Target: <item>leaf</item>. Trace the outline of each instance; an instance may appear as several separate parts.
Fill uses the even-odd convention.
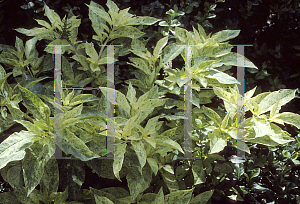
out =
[[[150,135],[154,133],[155,131],[156,133],[156,128],[155,128],[158,122],[159,116],[155,116],[157,117],[154,117],[148,120],[148,121],[145,127],[145,133],[146,135]]]
[[[55,150],[54,142],[53,144],[49,143],[46,143],[46,144],[41,141],[37,141],[31,145],[30,148],[25,150],[26,154],[22,162],[22,166],[25,186],[27,190],[27,196],[33,191],[38,184],[39,184],[44,172],[44,169],[45,165],[49,159],[45,159],[50,157],[54,154]]]
[[[106,25],[106,21],[90,9],[89,10],[89,19],[91,20],[92,24],[92,26],[94,30],[97,34],[97,35],[101,37],[104,32],[103,33],[104,28],[107,32],[109,32],[109,28]],[[97,8],[102,10],[105,11],[103,7],[102,6],[98,4],[93,1],[91,1],[90,4],[90,6],[97,7]]]
[[[196,160],[193,162],[192,169],[192,170],[194,178],[194,185],[201,184],[201,183],[205,183],[206,181],[206,176],[205,172],[203,168],[203,162],[200,160]]]
[[[211,38],[212,38],[217,42],[221,42],[226,41],[230,39],[234,38],[238,36],[240,32],[240,30],[223,30],[221,31],[220,31],[212,35]]]
[[[136,92],[134,88],[132,86],[130,82],[128,88],[128,89],[126,97],[129,101],[132,105],[133,104],[136,103],[137,99],[136,98]]]
[[[34,36],[39,40],[45,39],[48,40],[53,40],[53,38],[54,32],[45,28],[35,28],[31,29],[17,28],[18,29],[14,29],[18,32],[24,34],[28,36]]]
[[[162,56],[163,56],[160,62],[160,67],[162,67],[167,63],[172,60],[176,58],[185,48],[184,46],[178,46],[174,43],[169,44],[167,47],[166,46],[163,50],[163,54]]]
[[[121,143],[115,144],[116,148],[115,149],[114,157],[116,157],[113,162],[113,172],[117,179],[121,182],[122,182],[120,178],[119,173],[121,171],[123,162],[124,160],[124,155],[126,150],[126,146],[127,146],[126,142]]]
[[[158,41],[155,48],[154,47],[153,56],[155,56],[159,57],[162,51],[163,47],[165,47],[168,41],[168,36],[167,36],[163,38]]]
[[[61,20],[58,14],[53,11],[55,10],[50,9],[45,3],[44,5],[44,9],[45,11],[44,16],[48,16],[47,17],[50,21],[53,26],[55,22],[59,24],[60,25],[62,24]]]
[[[111,0],[107,0],[107,3],[106,4],[109,9],[108,12],[113,20],[114,21],[118,20],[114,17],[118,15],[119,9],[117,5],[112,1]]]
[[[0,169],[1,169],[6,166],[9,162],[14,161],[21,160],[24,158],[25,154],[25,149],[31,146],[32,142],[32,139],[36,137],[36,135],[27,131],[21,130],[23,131],[17,132],[16,132],[11,135],[0,144]]]
[[[128,115],[128,116],[132,115],[130,114],[131,108],[124,94],[117,90],[110,88],[106,88],[106,90],[101,89],[102,93],[106,96],[107,96],[107,90],[115,93],[115,99],[108,99],[113,105],[114,103],[124,110]]]
[[[212,196],[214,192],[214,188],[213,190],[203,192],[199,194],[190,201],[190,204],[205,204],[209,201]]]
[[[26,40],[25,47],[25,55],[27,59],[31,57],[38,57],[38,53],[35,48],[37,42],[37,38],[35,37],[31,39],[27,41]]]
[[[297,114],[290,112],[285,112],[278,114],[273,118],[281,120],[285,123],[292,125],[298,128],[299,130],[300,128],[300,115],[298,114]]]
[[[218,114],[213,110],[207,107],[203,106],[202,105],[204,113],[207,117],[208,117],[213,121],[214,121],[215,124],[219,126],[222,124],[222,120]]]
[[[130,171],[129,172],[126,176],[126,178],[130,192],[131,197],[131,201],[134,201],[138,196],[141,193],[148,188],[151,182],[152,174],[150,167],[146,165],[143,169],[142,176],[140,177],[137,176]]]
[[[94,194],[96,204],[114,204],[111,200],[106,197],[95,195]]]
[[[236,66],[243,67],[253,68],[258,69],[251,61],[242,55],[238,54],[240,53],[234,53],[232,52],[228,54],[220,57],[217,59],[220,59],[222,63],[224,63],[226,65]],[[244,64],[239,64],[237,63],[238,59],[244,59]]]
[[[85,44],[85,50],[87,54],[93,61],[97,61],[98,59],[98,55],[96,51],[92,45],[87,42]]]
[[[24,49],[23,40],[19,38],[16,36],[15,46],[18,52],[20,53],[24,53]]]
[[[229,118],[229,113],[227,113],[222,122],[221,127],[221,128],[225,129],[227,127]]]
[[[156,177],[158,170],[158,165],[156,160],[152,158],[149,157],[146,159],[153,172],[155,175]]]
[[[84,142],[80,139],[73,133],[68,129],[63,129],[62,146],[62,150],[67,154],[71,154],[82,161],[87,161],[95,158],[99,158],[99,156],[89,150],[89,149]]]
[[[107,22],[111,25],[113,24],[112,21],[112,20],[108,13],[98,7],[96,7],[92,5],[88,5],[86,4],[89,8],[89,12],[93,12],[94,13],[101,18]]]
[[[176,192],[171,192],[170,194],[166,195],[164,200],[165,204],[176,204],[174,203],[188,204],[190,202],[191,198],[194,188],[193,188],[189,190],[180,190]]]
[[[184,155],[184,152],[179,144],[171,139],[170,139],[166,137],[158,137],[160,138],[155,138],[156,143],[162,146],[169,147],[173,149],[175,149],[183,153]]]
[[[145,33],[139,30],[139,29],[132,26],[125,26],[123,27],[122,27],[117,30],[110,33],[110,38],[111,40],[122,37],[127,37],[133,39],[137,39],[144,35]]]
[[[80,106],[75,107],[71,110],[70,110],[65,113],[64,114],[62,117],[62,121],[72,118],[76,118],[77,116],[81,115],[82,110],[83,108],[83,104],[78,105]]]
[[[170,193],[175,192],[176,192],[180,189],[179,188],[178,182],[174,174],[172,174],[167,171],[161,171],[161,174],[163,178],[163,180],[165,184],[170,192]]]
[[[144,60],[140,58],[130,58],[129,60],[135,64],[129,63],[127,61],[127,64],[129,64],[139,69],[145,73],[145,74],[150,75],[151,75],[151,73],[148,67],[150,66],[146,64],[145,60]]]
[[[91,102],[97,100],[99,100],[99,98],[94,96],[95,95],[89,94],[80,94],[76,96],[70,101],[69,107],[70,106],[75,106],[82,103],[87,102]]]
[[[271,134],[272,132],[270,125],[270,123],[264,120],[261,120],[253,118],[252,121],[253,121],[255,125],[253,127],[255,131],[256,135],[255,137],[259,137],[264,136],[268,134]]]
[[[283,106],[293,99],[294,97],[295,99],[295,94],[296,90],[290,89],[281,89],[281,90],[273,92],[264,97],[259,104],[259,107],[261,111],[260,114],[262,114],[272,109],[273,105],[275,105],[277,101],[280,101],[281,106]]]
[[[48,106],[42,102],[42,100],[35,95],[35,94],[24,88],[19,85],[17,85],[21,93],[23,99],[24,105],[27,109],[30,113],[31,112],[36,119],[41,120],[49,121],[50,115],[50,110]]]
[[[53,192],[57,192],[59,184],[59,173],[58,164],[56,159],[49,159],[46,164],[44,168],[44,171],[43,176],[41,179],[41,181],[47,190],[50,195]]]
[[[45,132],[40,129],[35,125],[28,121],[22,120],[13,120],[21,124],[22,125],[30,132],[37,135],[38,136],[40,136],[44,134],[44,133]]]
[[[227,140],[222,138],[221,138],[219,134],[213,135],[215,134],[213,133],[218,133],[214,131],[215,132],[210,134],[209,133],[210,143],[210,152],[209,152],[210,154],[217,153],[218,153],[224,149],[227,145]]]
[[[161,20],[153,17],[145,16],[139,17],[141,16],[138,16],[136,17],[131,18],[127,21],[126,22],[127,27],[129,25],[152,25],[157,22]]]
[[[143,143],[141,140],[137,141],[133,141],[135,140],[131,141],[131,142],[133,149],[136,153],[138,159],[141,166],[142,169],[146,163],[147,154]]]
[[[225,84],[240,84],[240,82],[239,82],[233,77],[232,77],[225,73],[212,68],[209,71],[204,73],[204,75],[208,78],[210,78],[218,80],[220,83]]]
[[[46,28],[51,30],[52,28],[52,26],[47,22],[43,20],[33,19],[36,21],[37,21],[38,24],[43,26],[46,27]]]

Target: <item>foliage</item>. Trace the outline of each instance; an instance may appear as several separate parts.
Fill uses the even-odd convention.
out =
[[[107,154],[105,145],[107,124],[105,103],[107,90],[112,91],[111,87],[104,89],[106,74],[105,65],[115,60],[107,57],[107,48],[103,45],[98,53],[91,44],[77,40],[78,29],[81,21],[70,13],[61,20],[59,16],[45,4],[45,13],[51,24],[42,20],[35,20],[45,28],[24,29],[18,27],[18,32],[34,37],[23,44],[22,40],[16,37],[15,48],[11,47],[0,54],[0,62],[14,70],[9,73],[0,65],[0,77],[1,133],[16,123],[23,125],[27,130],[13,133],[0,144],[1,175],[12,187],[13,191],[0,194],[0,198],[8,203],[53,203],[187,203],[211,203],[214,198],[218,200],[225,196],[233,200],[241,201],[256,188],[264,192],[271,188],[260,186],[252,181],[262,172],[255,165],[263,167],[265,162],[256,157],[247,162],[240,158],[227,159],[219,154],[227,148],[237,148],[252,156],[256,145],[263,145],[270,149],[293,142],[293,149],[283,150],[282,154],[292,165],[286,165],[283,172],[298,164],[299,138],[295,139],[278,125],[290,124],[300,129],[300,115],[289,112],[279,113],[280,108],[295,98],[296,90],[286,89],[254,95],[256,87],[245,94],[245,111],[238,102],[237,80],[224,72],[234,66],[238,66],[237,61],[238,54],[230,51],[233,47],[227,41],[239,35],[240,30],[224,30],[208,35],[200,24],[191,31],[178,27],[173,17],[181,13],[175,8],[169,11],[170,18],[167,27],[171,27],[175,23],[175,28],[167,30],[174,35],[174,42],[167,36],[160,39],[152,49],[146,47],[147,40],[141,38],[146,34],[134,26],[155,24],[159,21],[163,27],[167,21],[147,16],[137,17],[127,12],[130,8],[121,10],[113,1],[107,0],[108,11],[93,1],[88,5],[90,18],[95,34],[93,39],[104,45],[125,44],[116,51],[117,56],[124,56],[130,53],[138,57],[130,57],[128,63],[139,70],[134,70],[136,79],[127,79],[125,88],[115,91],[116,116],[115,121],[115,154],[116,158],[109,162],[97,159]],[[81,87],[91,83],[102,88],[100,98],[93,94],[81,94],[82,90],[64,90],[62,96],[62,105],[53,104],[53,82],[44,84],[42,91],[39,82],[49,77],[36,77],[44,71],[54,68],[49,62],[54,54],[54,49],[46,48],[49,57],[39,57],[35,47],[37,40],[47,39],[52,44],[72,45],[62,50],[74,55],[70,57],[62,57],[63,87]],[[192,126],[194,130],[192,140],[193,156],[200,159],[188,159],[177,163],[177,157],[182,157],[184,140],[184,111],[183,85],[189,80],[185,71],[194,79],[193,88],[192,111],[193,117]],[[60,178],[57,159],[48,159],[55,154],[54,125],[54,107],[62,110],[62,143],[60,147],[65,155],[71,156],[72,160],[65,168],[71,175],[63,192],[58,192]],[[100,176],[120,180],[126,178],[128,188],[113,187],[98,189],[80,189],[84,182],[85,164]],[[245,138],[237,138],[235,116],[240,112],[249,111],[253,115],[245,120]],[[166,64],[180,55],[185,60],[184,54],[193,56],[192,62],[181,69],[166,68]],[[295,189],[297,184],[287,183],[269,176],[270,183],[278,183],[288,189]],[[214,95],[223,100],[224,108],[208,107]],[[22,75],[22,80],[13,86],[6,81],[11,74],[15,77]],[[241,180],[245,177],[247,185],[239,187],[233,184],[234,176]],[[249,60],[246,57],[244,66],[251,70],[259,69]],[[232,145],[235,140],[246,140],[245,148]],[[148,192],[155,178],[160,180],[154,192]],[[194,45],[189,53],[177,43]],[[167,75],[163,80],[157,80],[161,68]],[[269,152],[268,157],[270,165],[275,162],[273,154]],[[177,100],[164,97],[169,93],[177,95]],[[213,90],[203,90],[198,87],[213,87]],[[88,78],[83,79],[83,71],[87,71]],[[250,167],[244,170],[243,162]],[[26,108],[25,112],[21,110],[20,104]],[[209,5],[207,11],[215,9]],[[300,199],[291,193],[290,197]],[[218,88],[227,86],[228,90]]]

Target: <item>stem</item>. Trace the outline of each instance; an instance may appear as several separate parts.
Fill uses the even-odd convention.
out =
[[[34,123],[33,119],[25,113],[23,113],[23,117],[27,120],[28,120],[33,123]]]

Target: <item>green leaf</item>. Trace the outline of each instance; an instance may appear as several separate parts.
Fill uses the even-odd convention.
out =
[[[160,137],[156,138],[155,139],[156,143],[162,146],[169,147],[173,149],[175,149],[183,153],[184,155],[184,152],[179,144],[171,139],[170,139],[166,137],[162,137],[160,134]]]
[[[59,173],[58,164],[56,159],[49,159],[46,164],[44,168],[44,171],[41,181],[47,190],[50,195],[53,192],[57,192],[59,184]]]
[[[115,31],[111,32],[110,37],[111,40],[122,37],[127,37],[133,39],[137,39],[144,35],[145,33],[139,30],[139,29],[132,26],[124,26]]]
[[[229,116],[231,114],[227,113],[222,122],[221,127],[221,128],[225,129],[226,128],[228,124]]]
[[[149,157],[146,159],[153,172],[155,175],[156,177],[158,170],[158,164],[156,160],[152,158]]]
[[[227,174],[232,173],[233,173],[233,170],[231,166],[229,165],[231,164],[225,163],[222,164],[216,163],[214,169],[214,171]]]
[[[273,92],[269,94],[264,98],[263,98],[259,104],[259,107],[261,111],[260,114],[264,113],[268,111],[272,110],[273,105],[275,105],[277,101],[280,101],[280,105],[283,106],[293,99],[294,97],[295,99],[295,94],[296,90],[290,89],[281,89],[281,90]]]
[[[138,196],[141,193],[148,188],[151,182],[152,174],[150,167],[146,165],[142,170],[143,170],[142,175],[141,177],[136,176],[135,174],[130,171],[129,172],[126,176],[126,178],[130,192],[131,197],[131,201],[134,201]]]
[[[221,31],[220,31],[212,35],[211,38],[212,38],[217,42],[221,42],[226,41],[230,39],[234,38],[238,36],[240,32],[240,30],[223,30]]]
[[[70,102],[69,106],[75,106],[82,103],[87,102],[91,102],[97,100],[99,100],[99,98],[94,96],[95,95],[89,94],[82,94],[75,96]]]
[[[139,17],[141,16],[137,16],[137,17],[130,18],[130,19],[126,21],[126,25],[128,26],[129,25],[152,25],[157,22],[161,20],[159,19],[157,19],[153,17],[145,16]]]
[[[54,34],[54,32],[45,28],[36,28],[30,29],[18,28],[14,30],[16,30],[16,31],[26,35],[29,36],[34,36],[39,40],[45,39],[48,40],[53,40]]]
[[[102,34],[104,34],[103,30],[105,29],[108,33],[109,32],[109,28],[106,25],[106,21],[90,9],[89,10],[89,19],[91,20],[92,24],[92,26],[94,30],[97,34],[98,36],[102,37]],[[102,6],[98,4],[93,1],[91,1],[90,4],[90,6],[96,7],[101,10],[105,11],[103,7]]]
[[[213,110],[207,107],[203,106],[202,105],[204,113],[204,114],[212,120],[216,125],[220,126],[222,124],[222,120],[218,114]]]
[[[136,98],[136,92],[134,88],[132,86],[130,82],[128,88],[128,89],[126,97],[129,101],[132,105],[133,104],[136,103],[137,99]]]
[[[217,153],[223,150],[227,145],[227,139],[222,138],[222,136],[221,136],[219,131],[213,131],[213,134],[211,131],[208,135],[208,136],[210,140],[210,152],[209,152],[210,154]]]
[[[135,64],[129,63],[127,61],[127,64],[129,64],[139,69],[145,73],[145,74],[150,75],[151,75],[151,73],[148,67],[150,66],[144,61],[146,60],[139,58],[130,58],[129,60]],[[134,54],[136,52],[135,50]]]
[[[209,71],[204,73],[204,75],[208,78],[210,78],[218,80],[220,83],[225,84],[240,84],[240,82],[239,82],[233,77],[232,77],[225,73],[212,68]]]
[[[154,133],[156,130],[156,126],[158,122],[159,116],[155,116],[157,117],[154,117],[148,120],[148,121],[145,127],[145,131],[146,135],[150,135]]]
[[[206,181],[206,176],[205,172],[203,168],[203,162],[200,160],[196,160],[193,162],[192,169],[192,170],[194,178],[194,185],[201,184],[201,183],[205,183]]]
[[[178,182],[174,174],[170,173],[167,171],[162,171],[161,169],[161,174],[163,178],[163,180],[165,184],[168,188],[168,190],[171,192],[169,193],[176,192],[180,189],[179,188]]]
[[[37,141],[31,145],[30,148],[25,150],[26,154],[22,162],[22,166],[24,178],[25,186],[27,190],[27,196],[33,191],[38,184],[39,184],[44,172],[44,169],[45,165],[49,159],[45,158],[49,158],[54,154],[55,150],[55,145],[50,143],[43,143],[43,141]]]
[[[46,28],[51,30],[52,28],[52,26],[47,22],[43,20],[33,19],[36,21],[37,21],[38,24],[43,26],[46,27]]]
[[[26,40],[25,47],[25,55],[27,59],[31,57],[38,57],[38,53],[35,48],[37,42],[37,38],[35,37],[31,39],[27,41]]]
[[[65,113],[64,114],[62,117],[62,121],[64,121],[71,118],[75,118],[80,115],[81,115],[82,110],[83,108],[83,104],[78,105],[80,106],[75,107],[71,110],[70,110]]]
[[[124,94],[117,90],[111,88],[107,88],[104,90],[105,89],[101,89],[102,93],[106,96],[107,96],[107,90],[113,92],[115,92],[115,99],[109,99],[112,104],[114,104],[114,103],[124,110],[128,115],[128,116],[132,115],[130,114],[131,108]]]
[[[131,142],[133,149],[136,153],[138,159],[141,166],[142,169],[146,163],[147,154],[143,143],[141,140],[137,141],[133,141],[135,140],[131,141]]]
[[[155,56],[159,57],[162,51],[163,47],[165,47],[168,41],[168,37],[168,36],[161,39],[157,42],[156,47],[155,47],[153,52],[153,56]]]
[[[118,15],[119,10],[118,6],[113,2],[114,1],[108,0],[106,4],[109,9],[108,12],[113,20],[114,21],[118,20],[116,18]]]
[[[16,36],[15,46],[18,52],[20,53],[24,53],[24,49],[23,40],[19,38]]]
[[[273,118],[281,120],[285,123],[292,125],[298,128],[299,130],[300,128],[300,115],[298,114],[297,114],[290,112],[285,112],[278,114]]]
[[[240,53],[234,53],[232,52],[226,55],[222,56],[219,58],[217,59],[220,59],[222,63],[224,63],[226,65],[236,66],[243,67],[253,68],[258,69],[251,61],[242,55],[238,54]],[[237,59],[244,59],[244,64],[239,64],[237,63]]]
[[[85,44],[85,50],[87,54],[93,61],[97,61],[98,59],[98,55],[96,51],[92,45],[87,42]]]
[[[62,146],[62,150],[67,154],[71,154],[82,161],[87,161],[95,158],[99,158],[99,156],[89,150],[89,149],[84,142],[80,139],[73,133],[68,129],[63,129]]]
[[[255,137],[259,137],[264,136],[268,134],[272,133],[271,126],[270,128],[270,123],[264,120],[257,119],[253,118],[252,121],[253,121],[255,125],[253,127],[255,131],[256,135]]]
[[[118,157],[115,159],[114,158],[113,165],[113,172],[117,179],[121,182],[122,182],[120,178],[119,173],[121,171],[123,162],[124,160],[124,155],[126,151],[126,146],[127,146],[126,142],[121,143],[115,144],[115,150],[114,157]]]
[[[93,4],[89,5],[85,4],[89,7],[89,12],[93,12],[94,13],[101,18],[107,22],[111,25],[113,24],[112,21],[112,20],[108,13],[103,9],[103,10],[98,7],[91,5]]]
[[[180,190],[176,192],[171,192],[170,194],[166,195],[164,200],[165,204],[176,204],[174,203],[188,204],[190,202],[191,198],[194,188],[193,188],[189,190]]]
[[[32,113],[35,118],[39,120],[43,120],[48,121],[50,117],[50,110],[48,106],[42,102],[42,100],[35,95],[35,94],[28,90],[24,88],[19,85],[17,85],[21,93],[23,99],[24,105],[27,109],[28,111]]]
[[[11,135],[0,144],[0,169],[1,169],[6,166],[9,162],[14,161],[21,160],[24,158],[25,154],[25,149],[31,146],[32,144],[32,139],[36,137],[36,135],[27,131],[21,130],[23,131],[17,132],[16,132]]]
[[[213,190],[203,192],[199,194],[190,201],[190,204],[205,204],[209,201],[212,196],[214,192],[214,188]]]
[[[178,46],[174,43],[169,44],[167,47],[166,46],[163,50],[163,54],[162,57],[160,61],[160,67],[162,67],[170,61],[176,58],[185,48],[185,46]]]
[[[61,25],[62,23],[60,18],[58,14],[53,11],[55,10],[50,9],[45,3],[44,6],[45,12],[44,14],[50,21],[53,26],[55,24],[53,23],[58,23],[58,25]]]
[[[13,120],[21,124],[22,125],[30,132],[37,135],[38,136],[40,136],[44,134],[44,131],[43,131],[35,125],[28,121],[22,120]]]

